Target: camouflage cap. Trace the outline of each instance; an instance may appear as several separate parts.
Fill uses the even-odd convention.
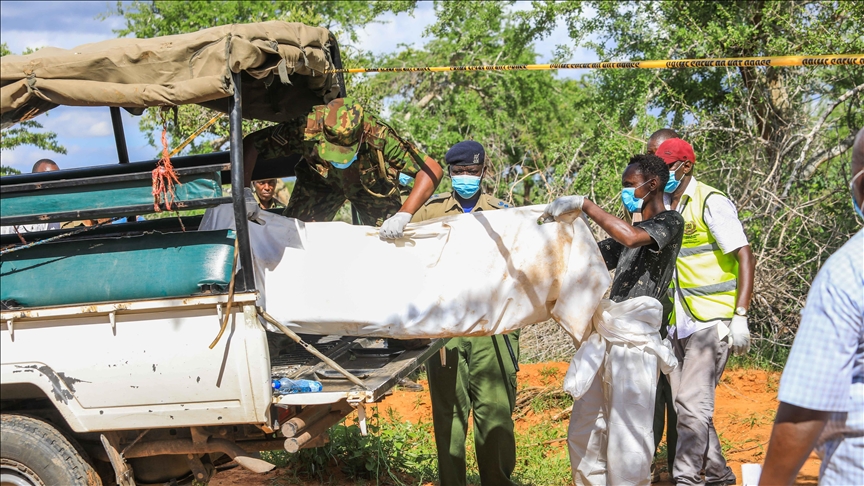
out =
[[[335,99],[324,107],[322,130],[324,136],[317,139],[316,149],[320,158],[335,164],[344,164],[350,162],[358,152],[364,120],[364,111],[362,106],[349,97]],[[316,116],[314,110],[310,117]]]

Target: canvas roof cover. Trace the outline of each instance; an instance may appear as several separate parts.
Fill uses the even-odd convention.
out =
[[[150,106],[174,106],[194,103],[225,112],[229,110],[229,98],[233,93],[231,72],[242,74],[243,118],[280,122],[304,114],[314,105],[324,103],[338,96],[340,88],[338,76],[322,72],[334,67],[329,47],[336,42],[327,29],[278,21],[225,25],[190,33],[149,39],[121,38],[83,45],[69,50],[47,47],[25,56],[5,56],[0,59],[0,120],[3,128],[34,117],[59,105],[78,106],[117,106],[136,112]]]

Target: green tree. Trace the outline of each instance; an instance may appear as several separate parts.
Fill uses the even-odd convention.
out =
[[[11,167],[0,165],[0,176],[12,175],[16,175],[21,173],[20,171]]]
[[[137,0],[127,4],[118,1],[116,7],[103,16],[120,15],[126,20],[126,27],[115,31],[120,37],[132,34],[139,39],[192,32],[220,25],[278,20],[325,27],[335,33],[345,36],[353,42],[357,41],[356,29],[374,21],[383,12],[400,12],[413,10],[416,2],[407,0],[387,1],[317,0],[247,0],[241,1],[205,0],[194,2],[156,0],[152,1]]]
[[[779,365],[797,326],[798,314],[819,264],[859,226],[848,204],[848,151],[855,133],[863,126],[864,69],[854,66],[782,68],[760,67],[650,70],[596,70],[579,81],[565,81],[545,73],[519,71],[379,74],[365,82],[377,100],[390,100],[391,120],[439,159],[452,142],[470,137],[486,144],[498,176],[498,195],[521,203],[539,203],[561,192],[587,194],[608,208],[619,208],[620,172],[631,155],[644,150],[645,137],[657,128],[672,126],[694,145],[698,153],[697,177],[725,191],[736,202],[758,259],[753,324],[766,346],[763,357]],[[421,49],[404,48],[377,61],[386,66],[414,66],[531,63],[537,59],[532,45],[561,22],[569,29],[570,42],[558,47],[558,55],[564,60],[580,46],[593,49],[601,60],[683,59],[688,58],[864,53],[864,39],[856,26],[864,16],[864,2],[666,0],[657,2],[535,2],[515,8],[512,2],[437,2],[435,23],[426,31],[427,41]]]
[[[11,150],[17,147],[27,145],[31,145],[44,150],[62,154],[68,153],[65,148],[57,142],[57,135],[53,132],[36,131],[44,128],[41,124],[34,120],[27,120],[0,132],[0,150]],[[0,57],[12,54],[5,42],[0,45]],[[28,54],[36,50],[29,48],[25,50],[24,55]],[[5,166],[4,169],[15,170]],[[3,175],[11,175],[4,172]]]
[[[447,149],[459,140],[472,139],[484,144],[491,169],[490,182],[499,196],[521,204],[543,203],[559,187],[570,181],[581,165],[572,155],[581,142],[581,136],[591,131],[583,124],[584,101],[590,89],[579,81],[558,79],[549,71],[483,72],[467,71],[444,73],[378,74],[367,81],[368,88],[379,100],[390,99],[387,109],[391,114],[390,122],[426,150],[430,155],[442,162]],[[427,31],[428,41],[420,48],[405,48],[376,61],[386,66],[525,64],[537,62],[538,56],[532,44],[537,32],[513,14],[513,2],[439,2],[435,8],[437,21]]]
[[[855,133],[864,126],[864,68],[853,66],[783,68],[761,67],[647,70],[597,70],[585,80],[594,87],[598,117],[615,131],[642,139],[652,129],[668,124],[684,135],[697,149],[699,178],[727,192],[736,201],[758,259],[753,320],[766,342],[788,345],[797,327],[798,314],[818,266],[860,226],[849,209],[847,155]],[[593,48],[601,60],[683,59],[690,58],[864,53],[864,40],[858,27],[864,15],[864,3],[854,2],[664,0],[657,2],[544,2],[522,16],[538,25],[553,17],[565,21],[574,43]]]

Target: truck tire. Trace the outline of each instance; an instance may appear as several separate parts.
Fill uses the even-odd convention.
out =
[[[18,486],[48,486],[59,485],[82,486],[102,486],[102,482],[93,468],[70,441],[54,427],[45,422],[28,416],[9,414],[2,414],[0,420],[0,484]]]

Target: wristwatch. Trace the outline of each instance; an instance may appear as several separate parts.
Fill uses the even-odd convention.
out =
[[[746,317],[747,315],[747,309],[739,306],[735,310],[735,314],[739,316]]]

